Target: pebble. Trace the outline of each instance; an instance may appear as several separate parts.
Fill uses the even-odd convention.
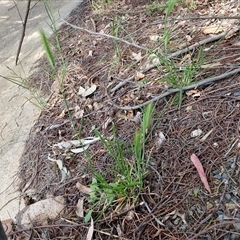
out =
[[[228,174],[224,172],[221,177],[222,177],[223,181],[225,179],[228,179]]]
[[[226,193],[228,194],[225,194],[225,196],[226,200],[230,200],[232,198],[230,194]]]
[[[219,180],[222,178],[221,175],[217,174],[218,175],[214,175],[215,180],[216,179],[220,179]]]

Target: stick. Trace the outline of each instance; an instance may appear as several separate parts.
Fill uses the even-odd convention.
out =
[[[15,63],[16,66],[17,64],[19,59],[19,55],[21,50],[22,45],[25,35],[26,28],[29,12],[30,10],[31,0],[28,0],[27,8],[25,18],[23,24],[23,28],[21,37],[19,45],[17,52]]]
[[[167,19],[167,22],[176,21],[181,21],[196,20],[200,20],[217,19],[240,19],[240,16],[199,16],[197,17],[189,17],[183,18],[185,17],[181,18],[173,18]],[[149,24],[148,26],[150,25],[154,25],[161,24],[166,20],[157,20],[159,21],[155,21]]]
[[[226,36],[227,34],[230,30],[229,30],[220,34],[210,37],[192,45],[176,52],[171,54],[167,56],[167,59],[170,59],[181,55],[187,52],[192,50],[197,47],[214,41],[218,40]],[[125,85],[128,82],[134,80],[135,76],[135,75],[132,76],[126,79],[118,84],[112,89],[111,88],[110,92],[114,92]],[[145,73],[150,70],[158,66],[160,64],[153,64],[149,66],[140,71],[141,73]],[[239,26],[238,31],[240,28]]]
[[[66,21],[60,17],[61,20],[68,25],[75,29],[78,29],[86,32],[92,35],[102,36],[105,37],[118,41],[122,42],[135,47],[145,51],[149,51],[149,49],[136,44],[132,42],[130,42],[121,38],[116,37],[108,34],[96,32],[86,29],[82,27],[79,27],[70,23]]]
[[[218,76],[207,78],[182,88],[171,89],[162,94],[161,94],[156,97],[141,104],[133,106],[128,106],[122,107],[114,104],[114,106],[118,108],[118,109],[127,110],[132,110],[141,108],[149,104],[150,103],[155,102],[169,95],[182,91],[190,90],[209,83],[213,83],[229,77],[240,72],[240,68],[238,68],[232,71],[228,72],[227,72]]]

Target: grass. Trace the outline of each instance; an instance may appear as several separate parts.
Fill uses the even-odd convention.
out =
[[[174,8],[179,1],[177,0],[168,0],[165,4],[165,11],[164,28],[162,40],[163,50],[164,54],[162,55],[157,52],[153,53],[157,56],[159,64],[158,68],[161,73],[164,69],[167,73],[166,77],[161,80],[165,82],[173,88],[181,89],[187,86],[193,82],[200,68],[203,64],[205,60],[204,53],[201,47],[198,51],[196,60],[192,60],[191,52],[184,56],[188,61],[183,60],[180,66],[174,62],[176,61],[172,59],[168,59],[167,55],[168,55],[171,49],[169,49],[171,36],[172,31],[169,25],[168,19]],[[177,104],[179,108],[181,107],[183,98],[183,91],[181,91],[175,95],[173,102]],[[150,6],[154,7],[159,5],[159,3],[155,2]]]
[[[11,75],[10,76],[6,76],[0,75],[2,78],[17,85],[18,86],[23,88],[29,91],[31,96],[31,100],[30,98],[27,98],[27,100],[40,109],[44,109],[46,102],[44,98],[41,93],[41,91],[32,86],[32,85],[28,79],[27,78],[20,75],[13,69],[6,66],[8,69]],[[20,61],[19,65],[20,63],[23,73],[25,73]]]
[[[112,167],[103,174],[99,173],[93,169],[93,179],[90,187],[92,191],[88,199],[88,200],[91,205],[88,213],[85,218],[85,221],[89,221],[92,215],[93,210],[97,207],[101,207],[103,210],[98,218],[107,210],[110,205],[114,204],[116,209],[127,203],[131,205],[135,203],[143,187],[144,178],[147,172],[150,156],[146,157],[145,154],[145,146],[148,133],[148,129],[151,125],[154,109],[152,103],[144,109],[140,129],[136,132],[133,141],[130,145],[123,143],[117,138],[116,129],[113,127],[114,135],[114,140],[106,139],[97,131],[95,131],[96,135],[100,138],[101,142],[108,152],[112,159]],[[106,180],[106,175],[112,176],[112,181],[110,182]],[[91,163],[91,157],[88,155],[89,162]]]

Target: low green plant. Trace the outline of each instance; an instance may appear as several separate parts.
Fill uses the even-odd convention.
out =
[[[176,0],[169,0],[165,3],[165,7],[164,11],[165,13],[164,26],[164,30],[162,40],[163,50],[163,54],[155,53],[160,64],[158,65],[159,71],[163,71],[163,68],[167,73],[162,80],[172,86],[171,87],[180,89],[179,93],[176,94],[174,98],[174,103],[177,103],[180,109],[182,103],[183,97],[183,91],[181,91],[182,88],[187,86],[193,82],[196,76],[199,69],[204,62],[204,56],[202,48],[199,49],[195,60],[191,59],[187,62],[180,65],[176,64],[174,59],[168,59],[168,53],[172,50],[169,49],[172,30],[173,27],[170,25],[168,19],[175,6],[179,2]]]
[[[114,203],[117,207],[127,202],[134,204],[143,187],[143,181],[147,171],[150,156],[146,157],[145,154],[145,146],[148,133],[148,129],[150,126],[154,109],[152,103],[144,109],[140,130],[136,131],[134,139],[130,146],[121,142],[117,137],[116,131],[114,128],[114,138],[106,140],[97,130],[95,133],[100,138],[101,142],[107,150],[108,154],[112,157],[112,168],[108,169],[104,174],[100,174],[93,169],[93,179],[90,187],[92,191],[88,200],[91,205],[88,213],[85,218],[85,221],[89,221],[93,211],[96,207],[101,207],[103,210],[101,214],[108,209],[109,206]],[[111,182],[107,181],[106,176],[111,175],[112,180]],[[88,154],[89,160],[91,164],[91,157]]]

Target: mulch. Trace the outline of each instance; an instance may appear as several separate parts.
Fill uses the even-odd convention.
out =
[[[116,210],[114,204],[103,214],[102,218],[94,222],[94,239],[239,239],[239,225],[240,220],[239,201],[239,180],[240,169],[239,161],[240,77],[236,74],[215,84],[211,83],[185,92],[179,107],[179,95],[171,95],[154,103],[155,110],[152,121],[152,130],[146,146],[146,156],[150,156],[150,163],[142,191],[134,205]],[[64,195],[67,201],[66,213],[54,221],[50,220],[47,226],[33,225],[31,239],[85,239],[90,225],[76,215],[75,210],[79,198],[85,196],[75,187],[78,181],[87,186],[91,183],[93,167],[111,182],[111,177],[104,171],[111,167],[113,160],[100,142],[92,144],[88,150],[92,160],[92,167],[84,154],[80,153],[70,155],[63,151],[54,149],[53,145],[59,142],[94,136],[93,125],[105,138],[113,136],[112,127],[114,123],[119,140],[129,144],[133,141],[134,133],[140,128],[140,123],[132,120],[143,108],[126,111],[120,109],[116,106],[134,106],[145,102],[171,88],[170,84],[163,81],[168,72],[163,68],[154,68],[144,74],[144,80],[131,80],[115,91],[111,91],[117,84],[133,75],[146,65],[148,57],[144,55],[144,51],[123,43],[114,41],[104,36],[94,36],[65,24],[59,29],[59,38],[67,69],[61,89],[58,84],[60,75],[53,75],[45,59],[38,60],[39,71],[31,77],[32,84],[42,88],[43,94],[48,97],[47,104],[30,133],[21,162],[19,172],[20,183],[19,188],[24,196],[31,199],[30,203],[52,196]],[[162,24],[152,24],[164,20],[164,12],[146,13],[146,6],[155,1],[140,1],[134,7],[131,2],[115,1],[111,4],[99,5],[96,1],[94,7],[87,0],[72,12],[66,21],[96,32],[112,34],[110,26],[114,24],[119,37],[151,49],[163,49],[162,41],[150,41],[149,37],[155,35],[163,36]],[[197,71],[194,81],[221,74],[234,68],[238,53],[238,34],[228,39],[223,39],[209,52],[204,55],[208,63],[219,62],[219,66],[211,66]],[[207,21],[197,20],[167,23],[172,31],[169,51],[173,52],[206,38],[201,29]],[[198,11],[207,11],[209,5],[198,5],[190,12],[189,6],[178,4],[170,17],[194,17]],[[193,153],[197,155],[203,165],[212,193],[205,189],[190,158]],[[49,156],[62,160],[72,175],[61,183],[61,173],[48,158]],[[90,97],[84,98],[79,95],[79,87],[87,88],[94,84],[98,87]],[[27,232],[15,228],[14,236],[26,236]],[[181,68],[184,56],[180,56],[173,60]],[[191,61],[195,60],[200,47],[191,52]],[[203,133],[195,138],[191,135],[194,130],[199,130]],[[165,141],[159,144],[159,133],[165,135]],[[90,206],[86,199],[85,214]],[[59,66],[61,66],[60,56],[56,53]],[[29,196],[30,190],[34,190],[35,196]],[[213,43],[209,43],[202,48],[212,47]],[[144,58],[136,60],[136,53]],[[185,37],[191,35],[191,39],[188,43]],[[208,133],[206,139],[202,138]],[[45,233],[46,238],[41,238]]]

